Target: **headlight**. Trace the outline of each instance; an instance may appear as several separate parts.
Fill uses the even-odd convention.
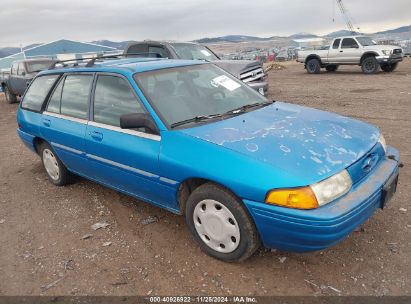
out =
[[[385,55],[391,55],[392,51],[393,50],[382,50],[382,53]]]
[[[385,139],[383,135],[381,134],[379,138],[378,143],[380,143],[383,148],[385,153],[387,152],[387,147]]]
[[[332,176],[322,181],[310,186],[315,194],[318,201],[319,206],[324,205],[332,201],[346,193],[350,190],[352,185],[352,181],[350,176],[346,169],[339,173]]]
[[[347,171],[345,169],[339,173],[332,176],[318,183],[305,187],[286,189],[277,189],[269,192],[266,198],[266,203],[292,208],[301,209],[313,209],[326,204],[345,194],[351,189],[352,183],[351,177]]]

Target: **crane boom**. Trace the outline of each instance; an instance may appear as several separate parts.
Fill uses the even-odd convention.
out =
[[[342,0],[336,0],[340,10],[344,18],[349,31],[353,32],[351,33],[353,34],[357,34],[357,31],[356,31],[354,26],[352,22],[350,17],[349,16],[348,12],[343,3]]]

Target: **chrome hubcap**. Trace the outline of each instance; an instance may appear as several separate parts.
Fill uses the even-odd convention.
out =
[[[240,230],[237,222],[234,216],[229,209],[217,201],[208,199],[199,202],[194,209],[193,218],[196,231],[206,245],[219,252],[226,253],[232,252],[239,246],[240,240]]]
[[[46,170],[49,176],[54,180],[58,180],[59,178],[59,168],[57,160],[52,151],[48,149],[44,149],[43,152],[43,163]]]

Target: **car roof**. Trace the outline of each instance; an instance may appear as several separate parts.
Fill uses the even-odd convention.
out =
[[[113,59],[101,61],[96,61],[93,66],[87,67],[85,64],[76,66],[57,68],[42,71],[39,75],[59,73],[78,72],[117,72],[123,74],[132,74],[136,73],[175,67],[179,67],[209,63],[201,60],[183,60],[173,59],[151,58],[124,58],[122,59]]]

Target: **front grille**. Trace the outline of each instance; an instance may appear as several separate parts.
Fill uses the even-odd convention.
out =
[[[354,185],[358,183],[367,176],[378,166],[379,162],[385,158],[385,153],[381,145],[377,144],[375,146],[358,160],[347,168],[348,171],[352,179]]]
[[[401,54],[402,53],[402,49],[394,49],[393,52],[393,54]]]
[[[241,80],[246,83],[256,81],[264,77],[264,72],[262,68],[260,67],[255,69],[254,69],[241,74],[240,77]]]

